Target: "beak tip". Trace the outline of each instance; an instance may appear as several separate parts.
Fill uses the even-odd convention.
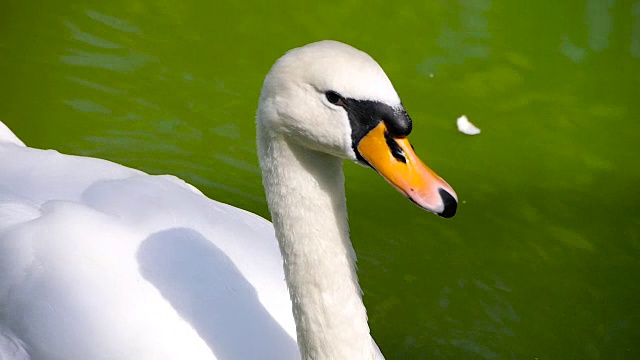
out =
[[[456,214],[457,208],[458,203],[454,196],[445,190],[441,188],[437,190],[442,199],[444,206],[443,211],[436,214],[444,218],[451,218]]]

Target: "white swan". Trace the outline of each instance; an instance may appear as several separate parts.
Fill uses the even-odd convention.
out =
[[[378,359],[383,358],[370,335],[354,265],[355,256],[349,239],[342,167],[343,158],[371,166],[417,205],[446,217],[454,215],[457,202],[453,189],[419,161],[406,139],[412,124],[386,74],[370,56],[343,43],[324,41],[292,50],[278,60],[265,79],[257,115],[257,129],[259,157],[273,225],[253,214],[208,199],[197,190],[173,176],[153,176],[100,159],[72,156],[26,147],[2,123],[0,127],[0,359],[139,359]]]

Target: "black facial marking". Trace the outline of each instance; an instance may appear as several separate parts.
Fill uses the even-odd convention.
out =
[[[411,119],[403,108],[395,109],[388,105],[380,102],[367,100],[358,100],[346,98],[343,106],[348,114],[352,132],[352,146],[356,154],[358,160],[364,164],[369,165],[363,157],[358,153],[357,146],[361,139],[373,129],[383,120],[388,130],[389,138],[398,137],[406,137],[411,132],[412,126]],[[394,157],[401,161],[406,162],[404,154],[396,142],[387,140],[387,143],[391,150]],[[395,152],[392,146],[397,147]]]
[[[403,107],[399,109],[394,109],[394,117],[390,120],[385,120],[385,124],[388,130],[393,136],[398,137],[405,137],[409,135],[412,129],[412,123],[410,118]]]
[[[390,132],[385,132],[385,138],[387,146],[389,147],[393,156],[399,161],[406,163],[406,158],[404,152],[395,140],[389,133]]]

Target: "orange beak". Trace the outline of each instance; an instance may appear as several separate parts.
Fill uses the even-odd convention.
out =
[[[454,217],[457,207],[457,195],[450,185],[429,168],[418,158],[409,142],[406,138],[394,138],[388,132],[384,122],[380,122],[377,126],[362,138],[358,144],[357,149],[361,156],[380,174],[392,185],[416,204],[426,210],[431,211],[443,217]]]

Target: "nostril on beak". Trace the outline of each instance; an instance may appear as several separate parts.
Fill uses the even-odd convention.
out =
[[[456,213],[458,203],[454,197],[448,192],[441,188],[438,191],[438,192],[442,199],[444,206],[444,210],[440,213],[437,214],[444,218],[448,218],[453,217]]]

